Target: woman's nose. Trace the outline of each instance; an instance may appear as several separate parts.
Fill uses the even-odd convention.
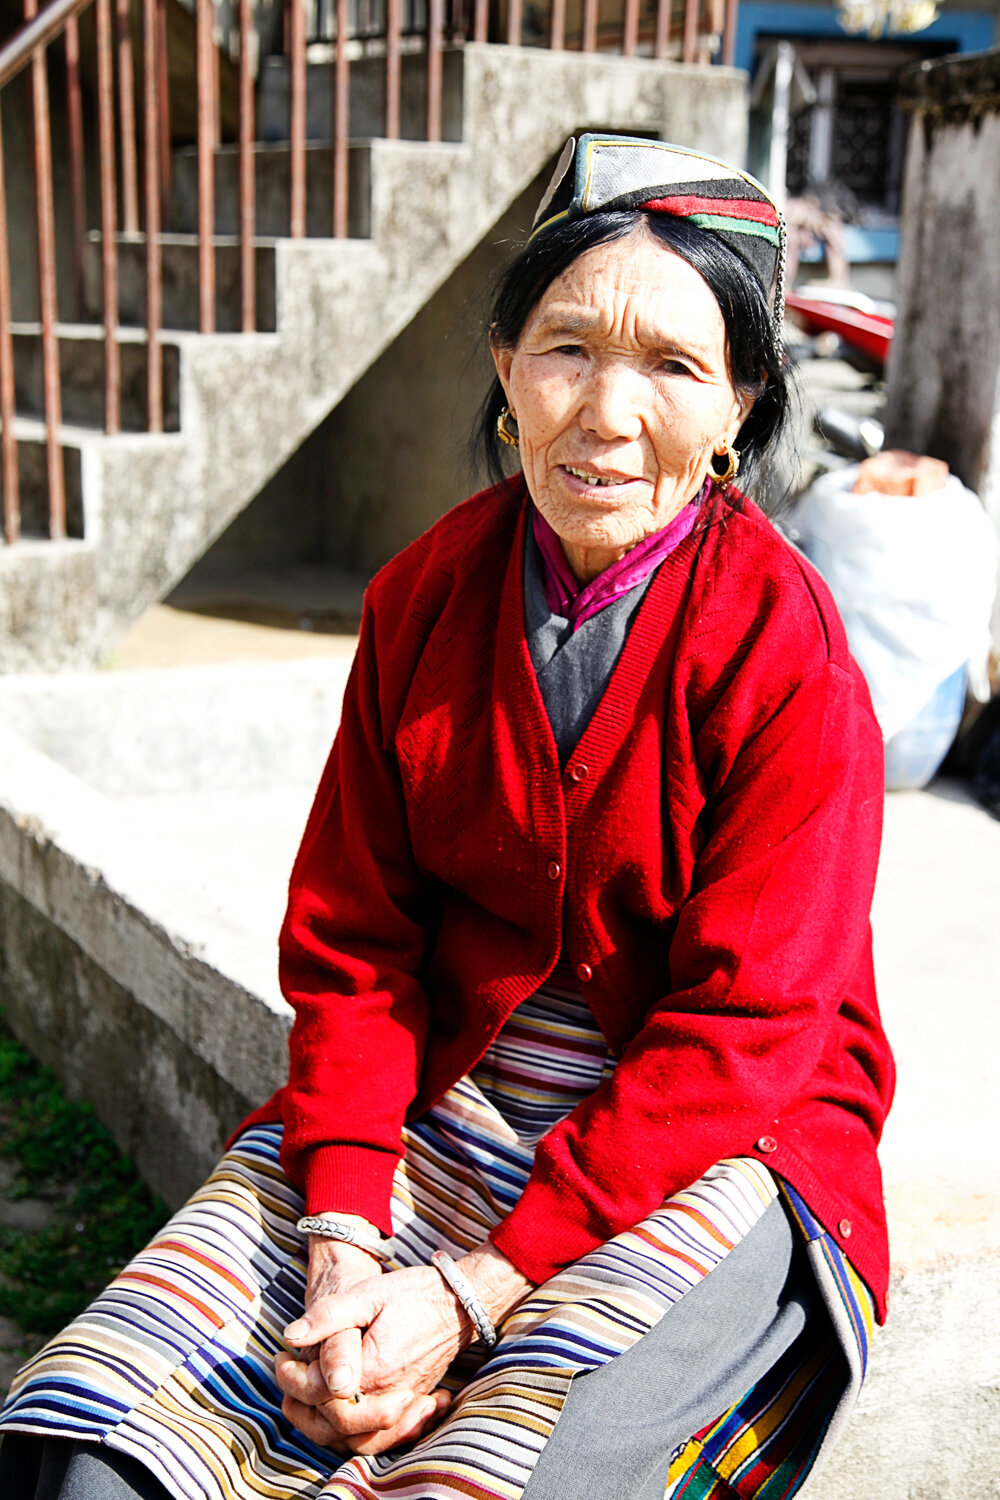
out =
[[[618,361],[604,365],[593,371],[585,393],[580,412],[580,419],[584,428],[606,441],[621,440],[634,441],[642,432],[642,376]]]

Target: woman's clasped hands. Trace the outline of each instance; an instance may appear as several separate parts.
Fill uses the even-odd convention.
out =
[[[286,1328],[285,1339],[295,1352],[279,1352],[275,1362],[276,1379],[283,1394],[282,1412],[311,1441],[344,1454],[371,1455],[412,1444],[429,1432],[446,1412],[452,1397],[439,1383],[454,1359],[477,1336],[472,1320],[433,1266],[421,1266],[384,1273],[376,1258],[348,1243],[311,1237],[304,1315]],[[464,1256],[460,1263],[495,1324],[525,1296],[532,1285],[488,1243]]]

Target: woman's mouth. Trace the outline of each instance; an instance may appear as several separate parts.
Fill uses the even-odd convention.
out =
[[[564,470],[570,475],[591,487],[605,487],[628,484],[634,482],[634,476],[613,475],[604,475],[588,469],[574,467],[569,465],[563,465]]]

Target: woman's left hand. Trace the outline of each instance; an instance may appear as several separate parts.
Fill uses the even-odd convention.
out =
[[[319,1371],[328,1384],[333,1376],[326,1341],[349,1329],[363,1330],[360,1400],[357,1404],[337,1399],[318,1405],[318,1412],[332,1430],[330,1443],[356,1453],[378,1453],[419,1437],[444,1414],[450,1399],[438,1384],[458,1353],[475,1339],[475,1326],[437,1271],[431,1267],[414,1267],[376,1277],[344,1292],[321,1296],[312,1302],[306,1315],[284,1331],[289,1344],[297,1346],[319,1345]],[[489,1244],[469,1253],[459,1263],[495,1323],[501,1320],[533,1285]],[[405,1392],[410,1398],[398,1409]]]

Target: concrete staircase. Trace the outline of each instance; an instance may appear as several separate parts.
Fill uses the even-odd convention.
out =
[[[176,154],[174,180],[176,231],[163,236],[165,434],[144,431],[143,238],[121,236],[121,306],[125,432],[112,437],[99,431],[103,353],[97,324],[60,325],[65,451],[71,536],[67,541],[27,540],[0,552],[0,671],[51,670],[97,664],[129,622],[173,587],[477,245],[575,130],[593,126],[654,134],[737,161],[744,157],[746,112],[743,76],[729,69],[688,67],[639,59],[470,44],[446,54],[444,132],[461,138],[436,144],[412,140],[356,139],[350,149],[352,220],[348,240],[324,239],[330,176],[330,148],[320,140],[309,148],[309,237],[292,241],[277,232],[287,220],[287,145],[258,145],[257,333],[236,333],[239,304],[235,161],[232,147],[217,153],[217,334],[198,335],[194,171],[190,152]],[[38,328],[24,323],[15,333],[22,352],[18,424],[25,516],[42,513],[44,461]],[[263,125],[278,128],[282,81],[278,74],[261,87]],[[379,101],[371,79],[360,73],[357,118],[374,126]],[[404,75],[404,134],[420,114],[417,72],[410,87]],[[96,318],[98,244],[94,244],[87,293]],[[316,133],[329,115],[316,88],[310,105]]]

